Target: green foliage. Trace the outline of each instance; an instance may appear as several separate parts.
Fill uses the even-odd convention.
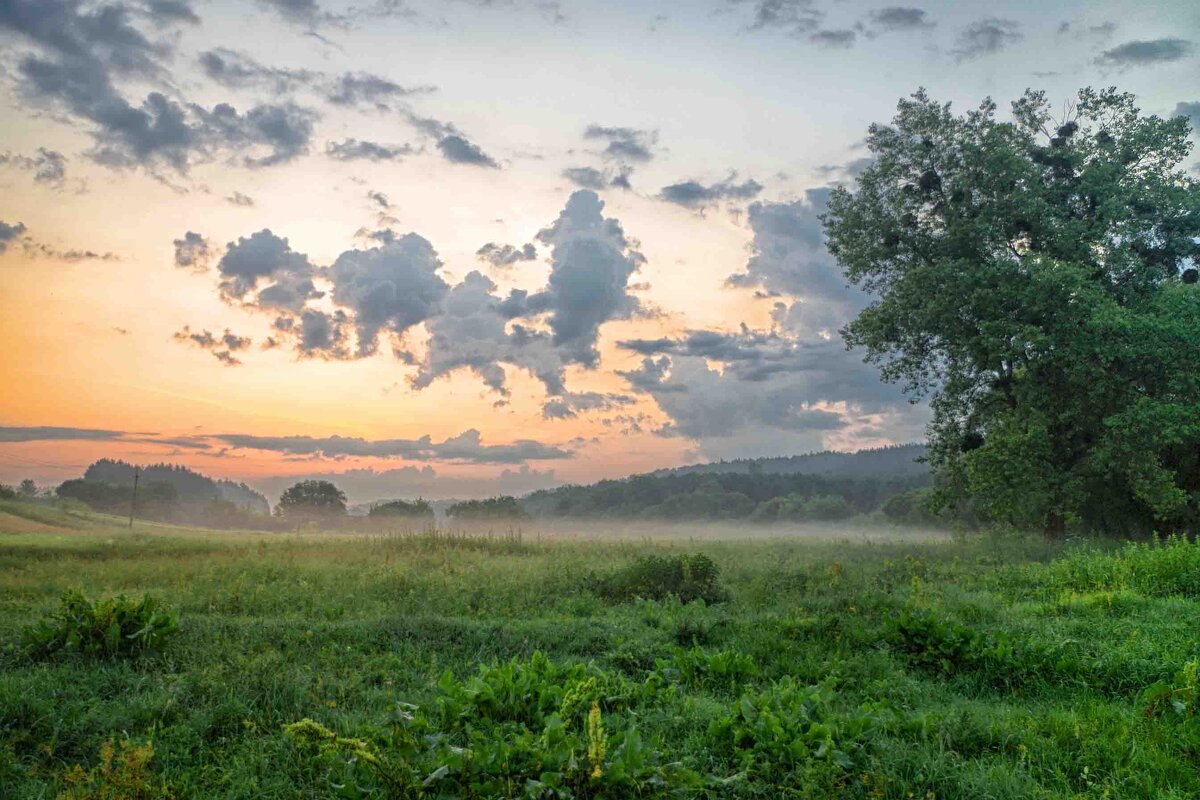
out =
[[[104,742],[130,742],[154,744],[144,783],[188,798],[463,797],[616,797],[773,798],[996,800],[1191,800],[1200,795],[1200,738],[1186,665],[1197,659],[1195,626],[1200,600],[1188,587],[1190,543],[1121,548],[1105,540],[1053,542],[1024,536],[966,536],[929,541],[903,529],[885,528],[870,542],[765,536],[724,540],[545,537],[518,542],[427,533],[386,537],[233,535],[161,527],[133,533],[90,516],[83,531],[3,533],[0,548],[0,796],[55,797],[78,785],[99,789]],[[170,598],[190,622],[159,659],[31,658],[16,644],[23,628],[41,617],[45,595],[76,584],[95,598],[119,590]],[[588,574],[610,575],[644,557],[674,557],[681,552],[703,554],[717,564],[731,600],[717,605],[667,599],[609,603],[586,588]],[[949,672],[934,657],[911,656],[895,637],[907,612],[906,639],[925,642],[917,652],[949,652]],[[305,718],[321,723],[294,738],[283,727]],[[71,785],[76,765],[91,780]]]
[[[592,576],[588,583],[590,589],[603,598],[616,602],[627,602],[637,598],[659,601],[673,596],[683,603],[702,601],[709,604],[722,602],[728,599],[728,593],[719,582],[720,570],[712,559],[703,554],[682,554],[673,556],[642,556],[631,564],[607,576]]]
[[[1194,718],[1200,711],[1200,660],[1191,660],[1180,670],[1175,675],[1172,681],[1160,681],[1147,688],[1142,698],[1146,705],[1146,716],[1160,714],[1169,711],[1178,717]]]
[[[290,736],[336,761],[335,788],[354,787],[353,797],[370,791],[372,782],[394,797],[530,798],[679,797],[702,785],[699,776],[676,763],[659,764],[657,743],[645,741],[624,713],[623,683],[593,667],[557,664],[538,652],[528,660],[481,668],[474,677],[461,682],[448,672],[438,681],[436,694],[430,706],[401,704],[393,715],[389,734],[377,742],[343,737],[308,719],[285,726]],[[354,773],[361,766],[366,775]]]
[[[892,125],[872,125],[867,140],[875,159],[852,190],[834,190],[825,222],[830,246],[850,280],[879,297],[844,330],[848,345],[864,347],[886,380],[902,382],[914,395],[933,394],[930,459],[942,479],[937,496],[942,502],[976,496],[991,517],[1060,534],[1070,526],[1124,533],[1184,528],[1200,520],[1200,289],[1181,280],[1181,270],[1200,255],[1200,183],[1180,166],[1190,148],[1187,120],[1141,115],[1131,95],[1082,90],[1067,119],[1052,122],[1049,102],[1041,92],[1029,92],[1013,104],[1013,122],[998,121],[991,100],[961,117],[921,92],[901,102]]]
[[[431,518],[435,515],[432,507],[426,500],[419,498],[411,503],[403,500],[396,500],[372,505],[367,516],[385,518]]]
[[[872,738],[881,733],[886,714],[879,709],[868,706],[846,713],[838,713],[833,706],[836,696],[832,682],[806,687],[787,677],[758,692],[743,695],[732,707],[730,717],[715,720],[709,728],[709,738],[717,752],[728,752],[749,779],[770,785],[797,788],[812,779],[811,762],[822,762],[843,771],[860,767],[865,763]]]
[[[516,520],[525,519],[530,516],[515,497],[509,496],[500,496],[481,500],[472,500],[455,503],[446,508],[446,517],[468,520]]]
[[[276,508],[276,514],[290,520],[303,521],[342,517],[347,513],[345,494],[330,482],[318,480],[305,480],[297,483],[285,490],[281,496]]]
[[[669,659],[658,659],[655,671],[665,683],[679,685],[689,690],[700,690],[730,692],[735,691],[759,675],[760,670],[753,656],[733,650],[724,650],[707,654],[698,645],[688,649],[678,649]]]
[[[1091,549],[1081,550],[1048,565],[1046,579],[1051,585],[1067,590],[1081,592],[1101,590],[1133,590],[1143,595],[1157,597],[1179,596],[1200,597],[1200,542],[1180,536],[1172,536],[1152,542],[1126,543],[1118,553],[1106,553]]]
[[[64,774],[64,792],[58,796],[60,800],[168,800],[173,796],[151,769],[150,764],[154,757],[154,748],[148,743],[139,745],[124,739],[114,744],[113,740],[108,740],[101,747],[100,762],[93,770],[86,770],[78,764]]]
[[[177,492],[171,484],[159,481],[147,481],[139,485],[135,504],[132,481],[127,485],[116,485],[100,481],[73,479],[63,482],[55,491],[59,498],[82,502],[93,510],[120,515],[128,515],[132,506],[135,516],[141,518],[170,521],[178,516],[180,509]]]
[[[178,629],[177,613],[162,608],[152,596],[144,595],[136,601],[123,595],[93,602],[87,599],[81,591],[71,590],[62,595],[58,609],[47,617],[24,631],[24,642],[27,653],[36,657],[46,657],[61,652],[78,653],[99,658],[131,657],[160,650]]]

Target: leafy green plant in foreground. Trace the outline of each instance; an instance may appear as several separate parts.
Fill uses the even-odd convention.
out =
[[[702,785],[698,775],[677,763],[659,764],[657,743],[644,740],[627,714],[622,681],[585,665],[559,666],[539,652],[526,661],[481,668],[475,676],[461,681],[447,672],[439,682],[435,700],[428,706],[401,704],[393,715],[390,732],[377,741],[342,737],[309,718],[285,727],[291,737],[333,760],[332,782],[351,798],[378,788],[395,797],[533,798],[672,797]]]
[[[74,652],[101,658],[133,656],[161,649],[178,628],[177,613],[164,608],[149,594],[135,600],[122,595],[92,602],[79,590],[70,590],[62,595],[58,609],[40,622],[24,630],[25,650],[32,656],[49,656],[61,651]]]

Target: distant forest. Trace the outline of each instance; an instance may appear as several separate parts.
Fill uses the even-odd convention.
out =
[[[225,479],[214,479],[180,465],[162,463],[139,467],[120,460],[100,459],[88,467],[82,478],[87,481],[99,481],[112,484],[132,484],[135,470],[140,470],[141,481],[145,483],[162,482],[173,486],[181,503],[187,504],[208,502],[214,499],[232,503],[240,509],[256,513],[270,514],[270,506],[266,497],[244,483],[235,482]]]
[[[919,444],[848,453],[822,453],[786,458],[738,460],[657,472],[583,486],[573,485],[534,492],[521,500],[523,507],[532,514],[541,517],[745,520],[765,522],[835,520],[880,510],[889,500],[902,495],[911,497],[931,484],[925,465],[912,462],[925,451]]]

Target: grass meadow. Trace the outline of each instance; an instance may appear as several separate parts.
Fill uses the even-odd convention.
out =
[[[1188,798],[1200,795],[1200,733],[1195,659],[1200,658],[1200,546],[1179,540],[1155,544],[1051,543],[1016,535],[947,536],[881,528],[868,537],[859,528],[732,535],[632,529],[608,538],[601,531],[350,534],[221,533],[137,523],[132,533],[114,519],[9,503],[0,512],[0,796],[7,798],[643,797],[816,798]],[[177,614],[178,628],[159,649],[131,655],[30,649],[27,630],[56,612],[62,594],[75,589],[92,599],[149,594]]]

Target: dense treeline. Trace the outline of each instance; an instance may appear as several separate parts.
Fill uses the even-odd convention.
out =
[[[120,460],[100,459],[88,467],[83,476],[83,480],[121,485],[132,483],[135,471],[140,471],[142,483],[164,482],[174,487],[178,500],[184,504],[207,503],[215,498],[229,502],[244,510],[262,514],[271,513],[266,497],[245,484],[223,479],[215,479],[180,465],[160,463],[140,467]]]
[[[892,496],[928,485],[928,475],[871,477],[794,474],[705,473],[637,475],[623,480],[608,480],[587,486],[572,485],[533,493],[522,500],[525,509],[537,516],[640,518],[653,519],[751,519],[758,521],[841,519],[856,514],[876,511]]]
[[[675,474],[736,472],[750,474],[834,474],[842,476],[897,476],[922,475],[928,472],[928,466],[917,460],[925,457],[926,449],[923,444],[903,444],[861,450],[853,452],[826,451],[790,456],[724,460],[656,471],[649,474],[657,476]]]
[[[445,513],[447,517],[461,519],[518,519],[527,518],[529,514],[520,501],[511,496],[499,496],[480,500],[471,500],[458,502],[448,506]]]

